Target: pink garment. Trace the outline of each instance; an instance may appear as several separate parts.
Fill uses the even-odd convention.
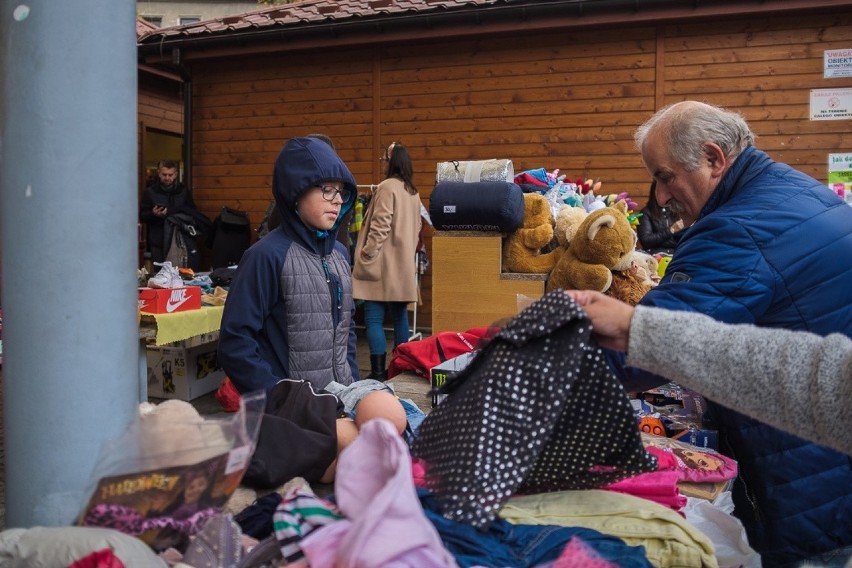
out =
[[[412,480],[411,457],[405,444],[391,423],[383,419],[373,419],[362,425],[358,437],[340,454],[335,482],[335,495],[339,509],[347,518],[316,530],[301,541],[300,546],[312,568],[432,568],[457,567],[454,557],[446,550],[438,534],[423,512]]]
[[[551,568],[617,568],[617,565],[607,560],[602,558],[579,538],[575,536],[571,538],[558,559],[552,564]]]
[[[418,458],[412,456],[412,476],[415,487],[420,488],[425,488],[426,486],[425,482],[426,474],[425,462]]]
[[[671,470],[662,470],[651,472],[637,475],[606,486],[603,489],[631,495],[653,501],[677,511],[681,510],[687,503],[686,497],[680,494],[677,485],[679,477],[678,472]]]
[[[550,187],[545,181],[538,178],[525,172],[515,176],[513,180],[515,184],[523,184],[534,185],[544,187]]]
[[[658,470],[676,470],[678,467],[678,459],[670,452],[652,445],[646,445],[646,451],[658,458]]]
[[[67,568],[125,568],[124,564],[114,553],[111,549],[104,549],[93,552],[69,565]]]

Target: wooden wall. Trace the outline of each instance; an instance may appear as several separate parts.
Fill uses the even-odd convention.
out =
[[[138,141],[138,161],[139,167],[138,176],[140,197],[145,185],[144,166],[144,151],[146,135],[149,129],[179,135],[183,134],[183,119],[184,115],[179,83],[175,81],[147,75],[141,72],[138,79],[139,83],[137,109]]]
[[[650,180],[633,145],[632,132],[660,106],[685,99],[703,100],[742,112],[758,135],[757,146],[824,182],[828,153],[851,151],[852,137],[849,121],[809,121],[809,89],[852,87],[852,78],[823,79],[823,50],[851,47],[852,13],[736,20],[544,33],[330,51],[289,52],[193,62],[193,186],[199,206],[212,218],[224,204],[249,211],[253,224],[258,223],[271,197],[272,163],[286,138],[320,131],[329,135],[361,185],[380,182],[378,155],[391,140],[406,143],[414,159],[416,184],[427,207],[438,161],[511,158],[516,172],[534,168],[558,169],[570,178],[589,177],[603,180],[603,193],[627,192],[642,205]],[[423,281],[423,305],[417,320],[426,327],[431,323],[431,274]]]
[[[151,88],[142,90],[138,94],[138,120],[141,125],[161,131],[180,134],[183,130],[183,107],[177,89],[165,90]]]

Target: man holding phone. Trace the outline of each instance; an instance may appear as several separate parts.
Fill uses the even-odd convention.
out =
[[[158,179],[145,190],[141,200],[139,217],[141,222],[147,224],[147,251],[152,262],[159,263],[164,261],[171,243],[171,237],[174,225],[166,222],[168,218],[178,214],[186,214],[195,224],[201,230],[211,222],[199,212],[188,188],[178,180],[178,162],[171,160],[159,161],[157,174]],[[189,266],[195,270],[198,266]]]

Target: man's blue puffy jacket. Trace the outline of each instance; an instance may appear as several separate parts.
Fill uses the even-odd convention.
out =
[[[852,208],[819,182],[786,165],[774,162],[764,153],[750,146],[737,158],[708,201],[696,222],[683,236],[660,284],[645,296],[641,304],[703,313],[722,321],[813,332],[822,335],[837,331],[852,336]],[[714,404],[711,412],[723,438],[723,450],[738,461],[741,474],[734,491],[735,515],[745,523],[751,545],[762,554],[764,566],[776,566],[852,544],[852,458],[785,433]],[[647,378],[629,368],[632,378]],[[779,403],[768,399],[767,406]]]

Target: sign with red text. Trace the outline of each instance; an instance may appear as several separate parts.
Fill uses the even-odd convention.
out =
[[[852,77],[852,48],[844,49],[824,50],[824,78],[833,78]]]

